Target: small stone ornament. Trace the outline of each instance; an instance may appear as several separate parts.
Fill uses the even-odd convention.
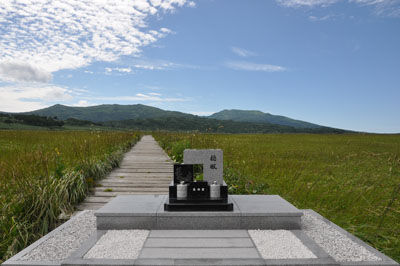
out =
[[[210,198],[212,199],[216,199],[220,198],[220,186],[215,180],[210,186]]]
[[[181,181],[180,184],[177,185],[177,198],[180,199],[186,199],[187,197],[187,193],[188,185],[183,181]]]

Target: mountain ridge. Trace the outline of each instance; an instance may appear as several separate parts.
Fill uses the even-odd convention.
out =
[[[132,128],[148,128],[164,130],[196,130],[207,131],[207,125],[215,131],[219,131],[218,127],[234,129],[234,132],[241,132],[245,133],[256,132],[262,133],[271,132],[294,132],[337,133],[348,131],[344,130],[327,127],[283,116],[275,115],[255,110],[243,110],[233,109],[220,111],[209,116],[201,116],[175,111],[169,111],[154,107],[141,104],[127,105],[111,104],[107,104],[85,107],[77,107],[58,104],[45,108],[20,114],[36,115],[55,118],[59,120],[75,119],[94,122],[113,127]],[[252,130],[245,129],[247,127],[252,128]]]
[[[220,120],[230,120],[238,122],[246,122],[265,123],[269,123],[281,125],[286,126],[291,126],[297,128],[318,128],[322,126],[304,121],[298,120],[283,116],[279,115],[273,115],[269,113],[265,113],[257,110],[247,110],[229,109],[225,109],[221,111],[213,114],[208,117]]]
[[[46,108],[24,113],[22,114],[36,114],[34,115],[57,117],[58,119],[65,120],[69,118],[73,118],[81,120],[87,120],[95,122],[117,121],[122,120],[161,117],[183,117],[189,115],[181,112],[163,110],[158,108],[140,104],[130,105],[106,104],[84,107],[76,107],[57,104]]]

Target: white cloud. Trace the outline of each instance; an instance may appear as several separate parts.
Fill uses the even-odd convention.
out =
[[[132,67],[140,69],[151,70],[164,70],[178,67],[178,64],[172,62],[161,60],[142,59],[138,59],[133,63]]]
[[[0,111],[14,112],[18,112],[29,111],[46,107],[48,102],[54,102],[65,101],[73,99],[73,91],[69,90],[65,88],[53,85],[47,84],[38,84],[34,85],[20,85],[6,86],[0,87]]]
[[[310,21],[317,22],[324,21],[328,20],[332,18],[332,15],[327,15],[319,17],[315,16],[312,16],[312,15],[308,17]]]
[[[126,67],[128,68],[116,68],[115,70],[119,72],[126,73],[130,73],[132,71],[130,67]]]
[[[339,1],[340,0],[277,0],[278,3],[284,6],[291,7],[301,7],[305,6],[309,7],[320,6],[326,6],[330,5]]]
[[[279,72],[286,71],[286,68],[281,66],[266,64],[260,64],[242,61],[230,61],[225,63],[225,66],[232,69],[237,70],[255,71],[274,72]]]
[[[79,107],[84,107],[96,105],[96,104],[91,103],[86,100],[79,100],[78,103],[72,104],[72,106]]]
[[[0,61],[0,80],[11,82],[46,82],[51,81],[52,77],[51,73],[32,65],[28,63],[13,61]]]
[[[156,93],[152,92],[147,94],[155,96],[161,96],[161,94],[160,93]]]
[[[122,68],[118,67],[114,68],[107,67],[105,68],[106,74],[109,74],[113,72],[125,73],[125,74],[133,72],[131,71],[133,70],[129,67]]]
[[[200,68],[198,66],[183,64],[176,63],[168,61],[162,60],[148,59],[142,58],[144,59],[134,59],[129,65],[130,67],[138,69],[149,70],[166,70],[182,68],[191,69],[196,69]]]
[[[0,42],[0,63],[8,62],[16,58],[47,73],[51,73],[63,69],[73,69],[88,65],[94,61],[114,61],[123,55],[139,55],[142,47],[153,43],[172,32],[167,28],[155,29],[148,29],[147,21],[149,17],[167,12],[173,12],[177,7],[181,7],[186,4],[191,5],[187,0],[128,0],[110,1],[76,0],[54,1],[30,0],[18,1],[4,0],[0,6],[0,27],[2,32]],[[41,77],[40,81],[50,79]]]
[[[257,54],[253,52],[242,48],[236,47],[231,47],[231,51],[239,56],[244,57],[254,56]]]
[[[361,5],[374,7],[374,10],[377,15],[382,16],[400,17],[400,0],[349,0],[350,2],[354,2]]]
[[[161,94],[155,93],[150,93],[146,94],[142,93],[138,93],[133,96],[126,96],[106,97],[99,97],[91,98],[91,99],[107,101],[140,101],[149,102],[147,101],[156,102],[183,102],[188,100],[184,98],[163,97]]]
[[[318,7],[326,7],[339,2],[355,3],[364,6],[370,6],[374,8],[374,12],[378,15],[383,16],[400,17],[400,0],[275,0],[283,6],[296,8],[303,7],[311,7],[309,8]]]
[[[188,6],[193,8],[196,7],[196,3],[192,1],[190,1],[189,3],[188,1]]]

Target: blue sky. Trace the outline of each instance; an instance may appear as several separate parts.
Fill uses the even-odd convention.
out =
[[[0,111],[25,111],[39,109],[57,103],[74,106],[85,106],[101,104],[146,104],[164,109],[206,115],[225,109],[259,110],[332,127],[371,132],[389,133],[400,132],[400,0],[222,0],[189,1],[185,0],[120,0],[116,6],[110,1],[73,0],[53,1],[46,4],[39,0],[7,1],[0,8]]]

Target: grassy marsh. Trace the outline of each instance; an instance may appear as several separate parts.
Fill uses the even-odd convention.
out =
[[[42,236],[55,227],[59,222],[59,214],[73,212],[73,205],[83,200],[89,188],[94,185],[95,180],[105,176],[113,167],[117,166],[122,157],[123,153],[139,140],[140,134],[131,132],[61,131],[0,131],[0,206],[1,210],[0,223],[0,263]]]

